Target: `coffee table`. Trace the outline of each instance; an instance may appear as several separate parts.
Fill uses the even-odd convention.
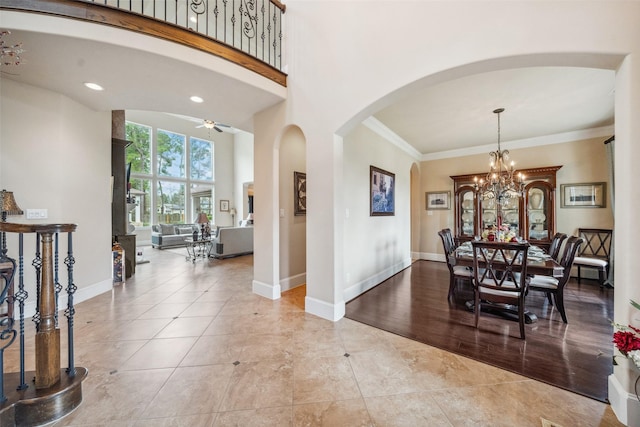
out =
[[[185,245],[187,252],[186,260],[190,260],[194,263],[199,258],[208,259],[210,255],[212,247],[211,239],[207,238],[195,240],[192,238],[186,238],[185,241]]]

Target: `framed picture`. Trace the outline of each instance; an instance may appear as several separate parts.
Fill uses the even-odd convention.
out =
[[[450,191],[440,191],[436,192],[426,192],[426,210],[447,210],[451,208],[450,199]]]
[[[220,211],[223,212],[229,212],[229,200],[220,200]]]
[[[294,172],[294,216],[302,216],[306,215],[306,173],[298,172]]]
[[[370,166],[370,216],[391,216],[395,215],[395,201],[394,197],[395,193],[395,174],[389,172],[373,166]]]
[[[561,208],[602,208],[606,207],[606,182],[597,182],[595,183],[586,183],[564,184],[561,185]]]

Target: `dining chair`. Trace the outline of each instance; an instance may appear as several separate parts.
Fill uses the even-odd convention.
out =
[[[454,294],[456,283],[458,280],[469,281],[470,283],[473,274],[471,269],[467,267],[454,265],[449,256],[455,251],[456,247],[454,239],[451,230],[447,228],[439,231],[438,234],[442,241],[446,261],[450,274],[450,281],[449,286],[448,299],[451,299]]]
[[[594,269],[598,271],[598,280],[601,288],[606,287],[606,279],[609,273],[609,268],[613,235],[613,230],[609,229],[597,229],[579,228],[578,231],[580,237],[584,239],[584,244],[578,254],[575,258],[574,263],[577,267],[578,279],[579,284],[581,280],[581,269],[584,268]]]
[[[558,232],[553,237],[550,244],[549,248],[548,253],[554,260],[558,260],[558,256],[559,256],[562,244],[568,236],[567,234]]]
[[[474,269],[473,281],[474,294],[475,327],[478,328],[479,316],[483,306],[495,310],[505,310],[511,313],[517,311],[519,326],[520,338],[525,340],[525,297],[528,285],[527,266],[528,243],[504,243],[473,241],[472,245],[473,249]]]
[[[555,278],[550,276],[535,275],[529,279],[529,291],[541,291],[546,293],[548,300],[551,305],[555,305],[561,316],[564,323],[568,323],[564,306],[564,287],[570,278],[572,266],[576,255],[584,239],[576,236],[572,236],[567,239],[562,257],[559,262],[563,269],[563,276],[559,278]]]

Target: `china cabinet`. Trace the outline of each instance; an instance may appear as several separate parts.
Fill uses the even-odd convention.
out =
[[[482,173],[451,176],[454,182],[455,236],[460,241],[472,240],[476,236],[481,236],[483,231],[500,226],[507,226],[516,235],[524,238],[536,246],[547,248],[555,232],[555,202],[556,172],[563,166],[552,166],[519,170],[525,176],[524,181],[523,197],[508,199],[500,206],[495,199],[484,198],[474,185],[474,178],[483,178],[487,173]]]

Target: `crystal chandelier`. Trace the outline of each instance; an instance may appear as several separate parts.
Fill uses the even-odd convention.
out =
[[[516,174],[513,161],[508,164],[509,158],[509,150],[501,150],[500,143],[500,113],[504,112],[504,108],[499,108],[493,111],[498,117],[498,150],[489,153],[490,159],[490,169],[485,179],[474,178],[475,183],[475,187],[481,194],[483,199],[494,199],[500,207],[505,207],[511,204],[511,199],[517,199],[523,195],[524,180],[525,178],[521,172]]]
[[[9,35],[11,31],[3,30],[0,33],[0,61],[2,65],[19,65],[21,61],[20,55],[25,51],[22,47],[22,43],[11,45],[6,44],[3,38],[5,35]]]

